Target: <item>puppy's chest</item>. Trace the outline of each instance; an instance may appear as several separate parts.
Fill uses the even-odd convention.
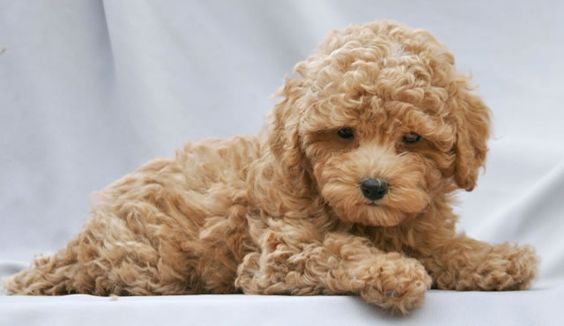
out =
[[[353,234],[366,238],[377,248],[386,252],[401,252],[410,257],[412,250],[412,244],[410,244],[408,235],[403,231],[397,228],[370,227],[370,226],[355,225],[350,231]]]

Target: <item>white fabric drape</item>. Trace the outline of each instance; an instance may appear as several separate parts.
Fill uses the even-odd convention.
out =
[[[508,321],[543,325],[553,323],[564,300],[564,65],[564,1],[378,1],[362,0],[272,1],[250,0],[229,1],[69,0],[0,0],[0,262],[0,271],[4,276],[13,270],[8,261],[29,262],[34,254],[50,252],[63,246],[78,231],[88,216],[88,195],[154,157],[172,155],[184,142],[205,137],[221,137],[258,132],[275,100],[270,96],[297,62],[305,58],[328,31],[351,23],[390,18],[430,30],[456,54],[458,69],[472,74],[481,94],[494,113],[494,134],[486,169],[473,193],[461,193],[457,211],[461,216],[460,228],[473,237],[495,242],[510,241],[534,244],[542,259],[540,278],[532,292],[488,293],[431,292],[425,307],[404,322],[416,324],[420,321],[462,324],[483,321]],[[129,298],[114,301],[82,296],[58,298],[19,298],[0,296],[0,325],[25,324],[76,323],[82,314],[97,314],[103,322],[134,320],[140,325],[151,322],[148,313],[160,314],[168,322],[216,323],[247,322],[285,324],[315,317],[330,325],[349,320],[351,324],[398,322],[352,298],[221,297]]]

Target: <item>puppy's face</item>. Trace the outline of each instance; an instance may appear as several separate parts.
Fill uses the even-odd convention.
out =
[[[479,98],[469,93],[467,80],[454,71],[452,54],[427,33],[409,29],[393,22],[353,26],[331,35],[320,47],[320,51],[297,66],[296,70],[302,78],[289,81],[282,92],[286,98],[275,111],[278,120],[277,127],[281,132],[275,133],[271,140],[274,147],[295,160],[279,158],[293,166],[299,157],[306,161],[319,194],[341,219],[349,222],[383,226],[393,226],[425,210],[437,195],[452,191],[456,186],[469,190],[474,187],[478,171],[484,162],[489,128],[489,111]]]
[[[331,109],[323,108],[310,112],[302,122],[302,142],[305,155],[309,161],[320,193],[325,200],[343,220],[370,225],[391,226],[402,222],[406,217],[414,215],[425,209],[436,194],[445,188],[452,173],[452,169],[455,155],[451,151],[456,136],[453,128],[436,117],[411,104],[397,101],[383,101],[376,97],[372,97],[369,102],[354,108],[335,107]]]

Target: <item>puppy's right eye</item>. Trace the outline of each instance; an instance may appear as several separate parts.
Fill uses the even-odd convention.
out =
[[[337,134],[338,132],[338,136],[344,139],[350,139],[354,137],[354,132],[352,128],[346,127],[344,128],[342,128],[338,129]]]

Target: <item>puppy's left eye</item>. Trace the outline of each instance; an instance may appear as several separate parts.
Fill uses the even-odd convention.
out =
[[[409,132],[403,136],[402,141],[406,144],[414,144],[420,141],[422,137],[418,134],[413,132]]]
[[[354,131],[353,129],[348,127],[346,127],[338,129],[337,134],[338,132],[338,136],[344,139],[349,139],[354,137]]]

